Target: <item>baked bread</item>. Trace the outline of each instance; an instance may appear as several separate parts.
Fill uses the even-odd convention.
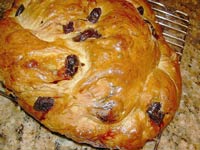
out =
[[[13,93],[17,98],[17,103],[28,113],[53,132],[59,133],[80,143],[86,143],[95,147],[117,149],[129,149],[131,150],[141,148],[148,141],[156,137],[166,126],[172,119],[178,107],[181,94],[181,77],[176,53],[165,42],[159,25],[155,23],[155,16],[146,1],[142,0],[28,0],[17,0],[13,3],[13,7],[5,13],[4,17],[0,22],[0,79],[6,87],[8,93]]]

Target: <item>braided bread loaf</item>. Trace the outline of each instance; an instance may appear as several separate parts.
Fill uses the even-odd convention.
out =
[[[181,94],[181,80],[179,66],[176,54],[165,42],[160,28],[155,22],[155,16],[146,1],[142,0],[16,0],[12,8],[5,13],[4,17],[0,22],[0,79],[4,84],[8,92],[12,92],[17,98],[18,104],[28,113],[52,131],[57,132],[80,143],[86,143],[95,147],[119,149],[128,149],[132,150],[142,147],[145,143],[158,135],[172,119],[178,107]]]

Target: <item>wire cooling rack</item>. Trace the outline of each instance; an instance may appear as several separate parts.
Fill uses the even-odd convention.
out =
[[[185,13],[179,10],[175,10],[170,8],[159,2],[155,0],[148,0],[148,1],[151,5],[153,10],[155,13],[158,25],[159,24],[160,24],[163,30],[163,35],[166,40],[168,43],[176,52],[178,54],[179,62],[180,64],[185,44],[186,37],[188,33],[190,23],[188,14]]]
[[[182,57],[184,48],[186,41],[186,37],[188,33],[190,23],[188,14],[179,10],[175,10],[171,8],[170,8],[165,5],[161,3],[156,0],[148,0],[154,12],[155,12],[157,23],[162,27],[163,31],[163,35],[166,41],[176,52],[178,56],[179,62],[180,64]],[[155,140],[155,143],[154,150],[157,150],[160,141],[161,135],[163,133],[160,133],[157,138],[153,139]]]

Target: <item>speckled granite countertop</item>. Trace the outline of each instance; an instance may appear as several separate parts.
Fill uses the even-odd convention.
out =
[[[183,81],[183,90],[182,97],[179,109],[174,119],[168,127],[164,131],[162,135],[158,150],[200,150],[200,10],[200,0],[159,0],[168,6],[181,10],[189,14],[191,26],[190,25],[191,29],[187,37],[183,56],[181,64],[181,69]],[[93,149],[86,145],[79,145],[65,138],[58,135],[52,133],[43,127],[38,123],[30,117],[20,110],[20,108],[11,102],[7,98],[0,97],[0,150],[88,150]],[[0,0],[0,15],[3,10],[2,7],[7,7],[10,5],[6,5],[13,0]],[[148,143],[142,150],[153,150],[154,143]]]

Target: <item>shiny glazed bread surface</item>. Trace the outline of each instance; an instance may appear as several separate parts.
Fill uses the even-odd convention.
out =
[[[142,0],[16,0],[11,9],[7,11],[0,23],[0,79],[4,84],[8,92],[12,92],[18,99],[19,105],[36,119],[52,131],[57,132],[80,143],[87,143],[96,147],[106,148],[127,149],[133,150],[141,147],[148,141],[156,137],[166,126],[172,119],[178,107],[181,93],[181,80],[179,66],[176,54],[166,43],[163,38],[160,27],[155,22],[155,16],[146,1]]]

